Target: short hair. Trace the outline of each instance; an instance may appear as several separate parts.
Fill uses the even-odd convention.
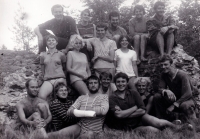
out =
[[[135,15],[136,8],[137,9],[141,11],[143,11],[144,15],[146,13],[144,7],[141,5],[136,5],[134,8],[133,13]]]
[[[60,83],[56,84],[56,85],[54,89],[55,94],[57,94],[58,90],[62,87],[66,87],[67,89],[67,86],[63,83]]]
[[[99,22],[96,26],[96,31],[98,27],[99,28],[104,28],[106,32],[108,28],[108,25],[105,23]]]
[[[46,42],[47,42],[49,38],[54,38],[58,43],[58,38],[55,36],[51,34],[47,35],[45,38]]]
[[[159,59],[159,63],[167,61],[171,62],[169,63],[172,64],[173,62],[173,61],[170,55],[165,54]]]
[[[153,7],[155,11],[157,7],[160,6],[165,6],[165,3],[160,1],[157,1],[154,5],[154,7]]]
[[[63,6],[59,4],[55,4],[57,5],[53,5],[51,9],[52,15],[54,11],[54,8],[60,8],[61,6],[62,10],[64,10]]]
[[[86,9],[82,11],[80,15],[81,15],[82,17],[83,13],[88,13],[89,16],[91,16],[90,10],[88,9]]]
[[[140,80],[139,78],[135,84],[136,86],[140,83],[144,83],[144,81],[147,86],[149,85],[149,81],[148,80],[144,78],[140,78]]]
[[[102,72],[100,75],[100,81],[103,77],[107,78],[107,77],[112,80],[112,74],[109,72]]]
[[[119,73],[115,75],[114,80],[115,85],[116,84],[116,80],[119,78],[121,78],[126,79],[127,83],[129,80],[128,75],[124,73],[120,72]]]
[[[100,87],[100,80],[96,75],[92,75],[87,78],[87,82],[86,82],[88,87],[89,84],[89,80],[97,80],[99,84]]]
[[[36,81],[37,83],[37,80],[35,79],[30,79],[26,81],[25,86],[27,90],[29,86],[29,84],[31,81]]]
[[[118,48],[121,48],[121,41],[124,39],[122,38],[126,38],[128,42],[128,44],[127,48],[131,48],[130,39],[127,35],[120,35],[119,39],[117,43]]]
[[[120,17],[120,16],[119,12],[115,11],[113,11],[109,13],[109,20],[111,20],[111,17]]]
[[[70,45],[70,46],[74,47],[75,43],[76,43],[76,39],[80,40],[82,43],[82,48],[84,44],[83,41],[83,39],[80,35],[76,34],[74,35],[72,35],[69,43]]]

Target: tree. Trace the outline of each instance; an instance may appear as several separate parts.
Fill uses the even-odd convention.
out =
[[[112,11],[118,11],[120,6],[125,0],[83,0],[83,1],[88,8],[93,10],[92,13],[92,21],[93,23],[102,22],[107,22],[108,18],[108,14]]]
[[[3,44],[0,48],[0,50],[7,50],[7,47]]]
[[[13,38],[17,46],[15,49],[16,50],[21,50],[30,51],[31,47],[31,42],[34,40],[35,36],[34,32],[32,30],[27,24],[27,20],[25,20],[29,17],[28,16],[27,14],[18,2],[19,9],[16,11],[14,19],[14,24],[11,30],[13,32],[14,36]]]

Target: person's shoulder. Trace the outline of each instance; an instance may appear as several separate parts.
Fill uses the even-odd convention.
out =
[[[64,16],[64,19],[67,20],[76,21],[70,16]]]
[[[130,23],[134,23],[135,21],[135,17],[132,17],[129,21]]]
[[[185,71],[181,70],[178,70],[177,75],[183,77],[188,77],[188,75]]]
[[[121,49],[116,49],[115,53],[117,53],[121,52]]]

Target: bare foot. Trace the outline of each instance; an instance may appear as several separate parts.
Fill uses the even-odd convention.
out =
[[[149,60],[143,57],[141,57],[141,61],[147,61]]]

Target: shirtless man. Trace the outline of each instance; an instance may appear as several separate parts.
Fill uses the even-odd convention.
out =
[[[37,97],[38,93],[38,85],[37,81],[32,79],[33,80],[28,80],[25,85],[27,90],[27,97],[25,98],[16,105],[17,113],[20,121],[23,125],[33,127],[39,129],[43,128],[44,127],[51,121],[52,117],[50,112],[49,107],[46,101]]]

